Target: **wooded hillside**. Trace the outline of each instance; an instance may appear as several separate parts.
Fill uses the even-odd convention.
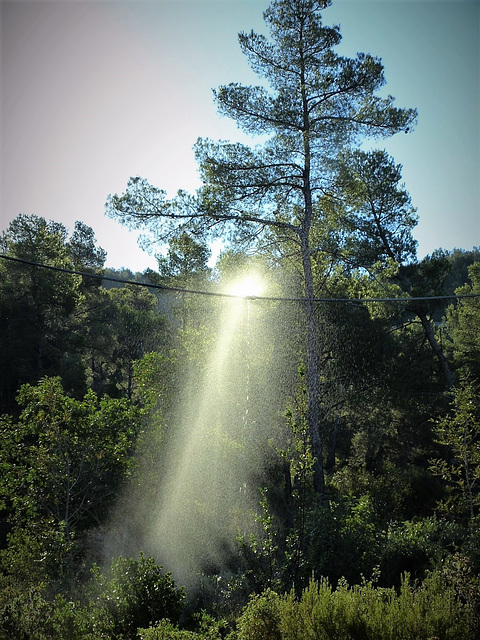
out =
[[[106,214],[131,228],[147,230],[156,241],[158,269],[139,273],[105,268],[106,254],[96,243],[94,230],[78,221],[73,231],[36,215],[19,215],[0,237],[0,637],[18,639],[271,639],[466,639],[480,635],[480,250],[441,250],[419,260],[414,232],[418,217],[402,179],[402,168],[382,149],[365,150],[364,142],[408,132],[415,126],[416,109],[395,107],[394,97],[380,92],[385,82],[381,60],[365,53],[349,59],[335,53],[341,30],[321,22],[329,0],[273,0],[264,17],[270,35],[240,33],[238,43],[261,83],[249,88],[233,83],[215,90],[217,107],[247,133],[262,136],[258,146],[198,139],[195,149],[203,185],[194,195],[180,190],[173,199],[138,175],[129,179],[124,193],[107,196]],[[263,292],[232,289],[241,279],[255,276]],[[210,248],[217,237],[224,247],[215,265],[209,265]]]

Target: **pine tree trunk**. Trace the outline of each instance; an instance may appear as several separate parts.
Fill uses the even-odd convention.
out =
[[[426,337],[431,346],[434,353],[438,360],[448,388],[452,388],[454,385],[454,380],[447,360],[440,345],[438,343],[434,334],[431,323],[423,311],[416,310],[416,314],[420,320],[425,332]]]
[[[315,457],[314,478],[314,489],[319,495],[323,495],[325,491],[325,484],[323,462],[323,450],[320,432],[320,411],[319,378],[318,339],[318,329],[315,311],[313,280],[308,240],[306,236],[302,240],[302,256],[305,284],[305,310],[307,330],[307,347],[308,351],[307,370],[308,396],[308,424],[313,456]]]

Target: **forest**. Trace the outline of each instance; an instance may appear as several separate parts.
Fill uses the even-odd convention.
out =
[[[234,119],[245,132],[263,136],[256,147],[199,139],[194,147],[203,185],[194,195],[181,191],[173,198],[141,177],[131,177],[124,193],[107,196],[106,214],[131,228],[143,230],[154,244],[159,269],[140,273],[106,268],[106,253],[97,243],[94,230],[79,220],[73,230],[34,214],[19,214],[0,237],[0,638],[19,640],[219,640],[428,640],[475,639],[480,633],[480,249],[440,249],[418,259],[414,230],[418,218],[396,162],[384,150],[362,148],[363,140],[383,138],[415,128],[416,110],[395,107],[393,97],[378,94],[385,82],[381,60],[364,53],[351,60],[334,53],[341,31],[322,22],[329,0],[273,0],[264,17],[271,36],[239,33],[239,46],[264,84],[252,88],[233,83],[214,91],[219,112]],[[224,246],[214,266],[210,262],[211,241],[221,237]],[[255,280],[261,289],[238,288]]]

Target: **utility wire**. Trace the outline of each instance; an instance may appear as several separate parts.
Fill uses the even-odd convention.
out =
[[[45,269],[99,280],[150,288],[180,293],[218,297],[254,300],[261,300],[285,302],[307,302],[305,297],[281,297],[231,294],[227,293],[168,286],[168,285],[134,281],[100,274],[79,271],[62,267],[44,264],[33,261],[0,254],[1,259]],[[396,297],[346,298],[313,298],[313,302],[318,303],[322,302],[345,303],[388,302],[403,302],[458,299],[480,297],[480,292],[470,294],[453,294],[437,296]]]

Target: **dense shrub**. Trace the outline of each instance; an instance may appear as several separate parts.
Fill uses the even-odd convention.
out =
[[[382,572],[382,582],[387,585],[397,584],[402,574],[407,572],[417,579],[423,579],[427,571],[441,564],[449,554],[462,543],[465,533],[461,526],[453,522],[433,517],[411,521],[407,521],[400,523],[392,523],[387,529],[384,545],[381,551],[380,564]]]
[[[98,640],[99,636],[93,632],[92,612],[88,606],[84,606],[77,602],[68,601],[59,595],[52,601],[48,601],[40,588],[34,587],[11,599],[9,603],[0,609],[0,640]]]
[[[181,615],[185,596],[183,589],[176,587],[170,573],[164,573],[161,567],[156,564],[153,558],[147,558],[141,553],[139,560],[121,557],[115,559],[111,566],[110,575],[106,576],[96,569],[96,587],[99,591],[96,600],[96,630],[108,633],[107,637],[112,640],[127,640],[136,638],[138,628],[148,627],[165,618],[176,623]]]
[[[239,619],[237,640],[421,640],[437,637],[443,640],[473,640],[472,613],[468,605],[462,604],[452,588],[448,586],[439,573],[433,573],[420,586],[411,583],[408,575],[404,576],[400,590],[376,587],[370,582],[352,587],[342,580],[335,590],[325,579],[318,581],[312,580],[298,600],[293,592],[282,597],[270,591],[252,598]]]
[[[326,576],[334,583],[344,576],[350,583],[360,582],[362,575],[370,576],[378,564],[379,553],[383,542],[382,533],[377,526],[369,497],[365,495],[358,498],[350,497],[336,498],[321,506],[311,510],[307,517],[306,536],[308,541],[303,586],[307,584],[312,570],[318,575]]]
[[[162,620],[154,626],[147,629],[139,629],[138,634],[139,640],[220,640],[223,636],[225,626],[223,621],[216,621],[208,616],[204,615],[201,620],[197,631],[193,631],[180,629],[167,620]]]
[[[282,598],[272,590],[268,589],[263,594],[252,596],[239,619],[238,626],[238,640],[282,640],[282,635],[280,631],[282,602]]]

